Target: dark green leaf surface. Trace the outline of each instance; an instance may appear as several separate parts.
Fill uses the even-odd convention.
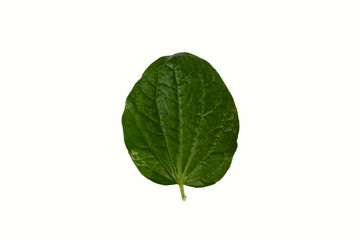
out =
[[[133,162],[144,176],[154,182],[165,185],[179,184],[184,201],[185,199],[183,185],[195,187],[203,187],[211,185],[220,180],[228,170],[237,147],[237,140],[239,129],[239,124],[237,112],[232,96],[217,72],[207,61],[189,53],[179,53],[174,55],[161,57],[149,66],[135,85],[127,98],[122,120],[125,143]]]

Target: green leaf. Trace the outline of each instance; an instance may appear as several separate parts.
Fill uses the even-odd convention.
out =
[[[146,69],[141,78],[135,85],[126,99],[126,104],[122,119],[125,144],[133,161],[142,175],[156,183],[166,185],[179,184],[183,200],[185,200],[184,185],[195,187],[204,187],[214,184],[222,178],[229,168],[234,154],[237,148],[237,140],[239,129],[239,123],[236,106],[228,89],[215,69],[206,61],[189,53],[178,53],[171,56],[164,56],[155,61]]]

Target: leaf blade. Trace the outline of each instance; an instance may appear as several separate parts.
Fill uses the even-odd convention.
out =
[[[187,53],[179,53],[171,56],[161,57],[147,68],[141,78],[135,85],[128,97],[122,119],[125,144],[133,161],[141,173],[150,180],[163,185],[179,184],[180,188],[184,185],[195,187],[204,187],[214,184],[222,178],[229,168],[234,154],[237,148],[237,140],[239,129],[239,123],[235,103],[228,89],[215,69],[206,61],[194,55]],[[146,143],[153,153],[153,155],[138,147]],[[134,124],[138,129],[134,130]],[[156,158],[158,163],[154,163]]]

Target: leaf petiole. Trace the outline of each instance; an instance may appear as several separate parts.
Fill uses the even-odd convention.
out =
[[[184,185],[181,183],[179,183],[180,190],[182,199],[184,201],[186,201],[186,198],[184,190]]]

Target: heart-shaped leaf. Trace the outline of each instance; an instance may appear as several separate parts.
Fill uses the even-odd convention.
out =
[[[237,148],[237,140],[239,129],[237,110],[230,92],[215,69],[206,61],[189,53],[179,53],[174,55],[162,57],[150,65],[128,95],[122,119],[125,143],[132,160],[142,174],[153,182],[165,185],[179,184],[183,200],[186,199],[183,186],[202,187],[212,185],[221,179],[229,168],[234,154]]]

